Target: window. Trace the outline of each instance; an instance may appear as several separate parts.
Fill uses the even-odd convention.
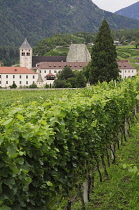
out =
[[[26,84],[28,84],[28,81],[26,81]]]
[[[33,79],[35,79],[35,76],[33,74]]]
[[[55,79],[55,75],[47,75],[46,78],[48,80],[54,80]]]
[[[0,83],[1,85],[1,80]]]
[[[22,84],[22,81],[19,81],[19,84]]]
[[[1,74],[0,77],[1,79]]]
[[[15,81],[13,81],[13,84],[15,84]]]
[[[13,78],[15,78],[15,75],[13,75]]]
[[[30,56],[30,54],[31,53],[27,52],[27,56]]]
[[[6,75],[6,78],[8,78],[8,75]]]
[[[56,69],[55,71],[54,69],[54,73],[57,73]]]
[[[130,70],[128,70],[128,73],[130,73]]]
[[[25,56],[25,52],[22,52],[22,56]]]
[[[51,73],[51,70],[49,70],[49,73]]]
[[[40,72],[41,74],[41,69]]]
[[[20,74],[19,78],[21,79],[22,77]]]
[[[28,75],[26,75],[26,79],[28,79]]]
[[[43,72],[46,73],[46,70]]]
[[[8,81],[6,81],[6,84],[8,84]]]

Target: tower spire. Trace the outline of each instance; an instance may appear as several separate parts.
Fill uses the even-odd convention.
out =
[[[32,49],[27,39],[26,37],[20,48],[21,49]]]

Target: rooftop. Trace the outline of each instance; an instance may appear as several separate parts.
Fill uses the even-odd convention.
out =
[[[30,45],[27,40],[26,38],[20,48],[21,49],[32,49]]]
[[[25,67],[10,67],[2,66],[4,67],[0,67],[0,74],[37,74],[32,70],[31,70]]]
[[[83,67],[87,66],[88,62],[42,62],[44,63],[40,63],[36,64],[39,69],[62,69],[66,66],[69,66],[72,70],[79,69],[83,69]]]
[[[119,70],[120,69],[137,69],[131,65],[128,61],[129,60],[117,60]]]
[[[36,64],[42,62],[66,62],[66,56],[33,56],[32,59],[32,66],[35,67],[36,67]]]

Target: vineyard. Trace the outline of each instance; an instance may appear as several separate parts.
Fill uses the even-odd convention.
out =
[[[0,90],[0,161],[0,209],[7,210],[53,210],[72,209],[72,205],[76,198],[80,200],[84,210],[89,198],[91,192],[94,188],[94,171],[98,171],[100,182],[103,179],[100,167],[103,168],[105,178],[110,179],[106,169],[115,162],[116,154],[116,150],[126,141],[128,131],[137,111],[137,102],[139,90],[139,78],[137,77],[115,84],[113,81],[108,84],[104,82],[90,88],[71,90],[19,90],[15,91],[11,90]]]

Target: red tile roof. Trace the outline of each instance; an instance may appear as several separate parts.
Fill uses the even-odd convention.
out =
[[[45,76],[54,76],[55,78],[55,75],[51,73],[50,73]]]
[[[25,67],[10,67],[2,66],[4,67],[0,67],[0,74],[37,74],[35,72]]]
[[[119,70],[120,69],[137,69],[131,65],[128,61],[129,60],[117,60]]]
[[[83,69],[83,67],[87,66],[88,62],[42,62],[44,63],[39,63],[39,69],[62,69],[66,66],[69,66],[72,70],[77,69]]]

